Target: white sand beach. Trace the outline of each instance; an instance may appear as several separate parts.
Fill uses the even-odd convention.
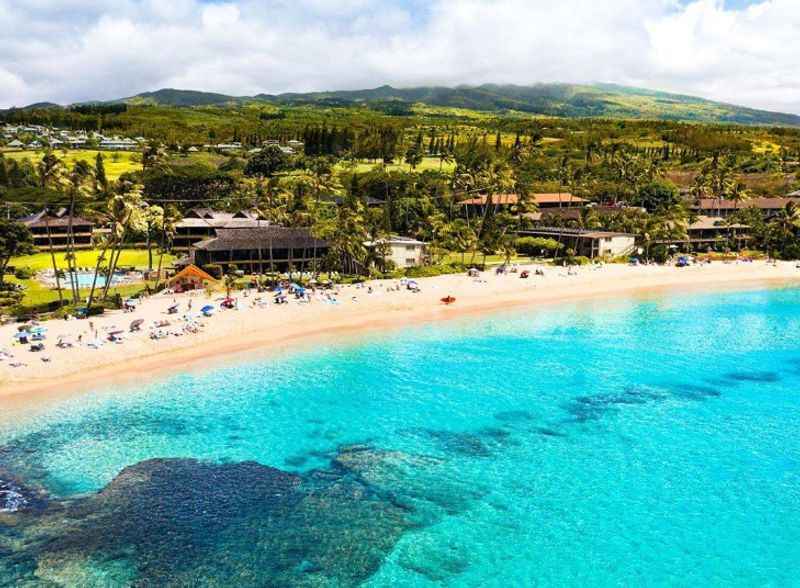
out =
[[[310,303],[297,301],[290,295],[288,304],[276,305],[271,293],[235,292],[238,308],[227,310],[218,309],[224,294],[217,293],[209,299],[204,292],[159,295],[143,300],[134,312],[115,311],[89,320],[59,320],[42,323],[47,330],[44,351],[30,352],[30,344],[15,343],[16,323],[0,327],[0,350],[5,351],[0,367],[0,406],[18,406],[103,386],[120,385],[185,369],[200,367],[247,353],[262,353],[310,343],[327,344],[372,329],[396,328],[415,323],[460,317],[469,314],[495,311],[527,305],[535,309],[539,305],[597,297],[609,298],[669,290],[684,292],[800,284],[800,271],[794,263],[747,263],[718,263],[687,267],[605,265],[579,268],[573,276],[563,268],[528,266],[518,268],[532,272],[529,279],[521,279],[519,274],[497,275],[487,270],[478,279],[462,274],[416,280],[421,288],[418,294],[401,287],[399,281],[377,281],[358,286],[343,286],[335,292],[337,303],[328,302],[322,292],[312,295]],[[210,303],[218,308],[212,317],[195,318],[196,332],[185,332],[185,314],[198,315],[201,308]],[[122,343],[110,342],[107,334],[122,331]],[[129,324],[137,320],[143,321],[141,331],[130,333]],[[456,298],[455,304],[445,305],[440,301],[448,295]],[[167,314],[167,308],[178,303],[178,314]],[[169,325],[155,330],[151,325],[168,320]],[[57,347],[59,339],[72,343],[71,347]],[[154,340],[150,333],[160,331],[164,338]],[[535,275],[535,269],[542,269],[544,276]]]

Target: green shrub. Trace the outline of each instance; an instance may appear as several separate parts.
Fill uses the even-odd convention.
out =
[[[587,257],[583,256],[567,256],[569,257],[564,257],[557,260],[555,264],[562,266],[582,266],[589,265],[593,262]]]
[[[31,279],[34,275],[34,271],[29,267],[20,267],[15,269],[14,275],[17,279],[24,280]]]
[[[222,279],[223,273],[223,269],[221,265],[215,264],[206,264],[202,269],[208,273],[216,279]]]
[[[405,272],[406,277],[413,278],[435,277],[441,275],[464,273],[468,270],[468,266],[460,263],[450,263],[444,264],[414,267],[406,269]]]
[[[531,257],[540,256],[546,253],[553,253],[564,247],[554,239],[538,237],[520,237],[514,241],[514,248],[521,254],[526,255]]]
[[[796,243],[790,243],[782,253],[781,258],[785,260],[796,260],[800,259],[800,245]]]

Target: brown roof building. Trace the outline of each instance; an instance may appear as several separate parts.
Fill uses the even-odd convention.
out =
[[[282,227],[274,225],[265,225],[260,227],[240,228],[221,228],[216,230],[215,236],[194,244],[190,252],[191,262],[198,266],[213,264],[225,267],[235,265],[239,268],[253,272],[273,271],[302,270],[309,268],[327,254],[329,247],[327,241],[314,238],[307,229]]]
[[[257,213],[250,211],[242,211],[235,213],[216,211],[209,208],[195,208],[186,213],[185,217],[175,225],[175,233],[173,239],[173,251],[189,251],[192,245],[215,236],[217,229],[226,228],[250,228],[267,225],[267,221],[259,220]]]
[[[570,208],[579,208],[585,206],[588,202],[587,200],[573,195],[569,193],[539,193],[530,195],[529,201],[536,204],[540,210],[547,209]],[[499,207],[506,207],[518,204],[519,200],[519,195],[513,194],[496,194],[491,197],[492,205]],[[459,202],[462,206],[474,208],[483,208],[489,200],[489,195],[480,195],[480,196]]]
[[[93,245],[94,222],[82,217],[76,216],[70,217],[63,209],[53,214],[43,211],[18,220],[18,221],[28,227],[33,236],[34,246],[40,249],[45,249],[64,250],[68,248],[70,241],[70,227],[71,225],[72,241],[74,249],[90,249]]]
[[[700,199],[691,207],[695,212],[702,215],[721,217],[724,218],[733,214],[742,209],[755,208],[764,212],[766,216],[774,216],[784,209],[788,203],[800,204],[800,198],[759,197],[740,201],[736,201],[724,199],[718,199],[708,198]]]

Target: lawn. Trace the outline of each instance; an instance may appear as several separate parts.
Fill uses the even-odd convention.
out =
[[[25,294],[22,300],[22,307],[31,308],[42,306],[57,301],[59,298],[57,290],[51,289],[35,279],[29,280],[19,280],[12,276],[6,276],[6,281],[10,283],[17,283],[22,284],[25,288]],[[111,287],[109,291],[112,296],[118,293],[124,297],[133,295],[143,290],[146,283],[137,283]],[[71,295],[68,283],[62,284],[62,291],[65,300],[69,300]],[[90,292],[89,288],[80,290],[81,299],[85,301]],[[98,287],[96,290],[96,297],[102,293],[102,288]],[[151,287],[155,285],[155,282],[150,282]]]
[[[39,271],[53,268],[50,254],[46,252],[42,252],[31,255],[12,258],[10,265],[16,268],[27,267],[34,271]],[[148,251],[143,249],[124,249],[121,254],[118,265],[125,267],[135,267],[139,269],[146,269],[148,265]],[[94,268],[100,253],[99,250],[76,251],[76,266]],[[66,261],[64,252],[56,252],[56,259],[58,266],[62,268],[66,267]],[[169,265],[176,259],[173,255],[166,254],[163,262],[165,267]],[[159,254],[154,248],[153,253],[153,262],[155,268],[158,264]]]
[[[42,305],[58,300],[58,291],[50,288],[35,278],[20,280],[12,276],[6,276],[7,281],[24,285],[25,295],[22,302],[23,306],[30,307]],[[13,258],[10,265],[16,268],[29,268],[35,272],[53,268],[50,253],[38,253],[33,255]],[[129,249],[122,252],[118,266],[123,267],[135,267],[139,269],[148,269],[148,254],[146,250],[136,249]],[[100,253],[99,249],[76,252],[77,267],[94,268]],[[131,295],[143,289],[144,283],[140,283],[112,287],[110,291],[124,296]],[[59,268],[66,268],[66,262],[64,253],[56,253],[56,258]],[[174,255],[166,254],[163,260],[163,267],[169,267],[175,259]],[[159,254],[154,249],[153,254],[153,266],[158,268]],[[69,297],[69,284],[63,284],[65,297]],[[89,293],[89,289],[81,290],[81,296],[85,298]]]
[[[141,154],[131,152],[103,151],[104,163],[107,179],[116,180],[124,173],[142,170]],[[84,160],[93,167],[99,150],[69,150],[65,151],[53,151],[68,169],[77,161]],[[28,159],[35,164],[39,162],[45,153],[44,151],[15,151],[11,152],[4,152],[3,156],[7,159],[21,160]]]

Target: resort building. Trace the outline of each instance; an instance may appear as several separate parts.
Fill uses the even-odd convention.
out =
[[[689,249],[696,252],[704,252],[721,248],[729,248],[733,250],[743,249],[751,238],[748,234],[749,226],[742,224],[730,224],[718,217],[702,216],[687,227],[688,239],[660,241],[656,243],[678,247],[682,249]]]
[[[743,209],[755,208],[761,210],[768,218],[773,217],[780,213],[786,206],[789,202],[800,205],[800,197],[772,198],[762,197],[749,199],[742,201],[737,201],[722,199],[700,199],[692,206],[692,210],[699,215],[725,218]]]
[[[556,209],[575,208],[580,209],[590,202],[569,193],[539,193],[530,195],[528,200],[533,204],[541,211]],[[496,194],[491,197],[492,206],[498,209],[508,208],[517,205],[520,199],[518,194]],[[462,201],[460,204],[469,211],[482,212],[489,200],[489,195],[481,195],[477,197]]]
[[[173,251],[189,251],[192,245],[215,236],[217,229],[226,228],[251,228],[267,225],[267,221],[260,220],[256,213],[249,211],[242,211],[235,213],[217,211],[207,208],[196,208],[187,212],[184,218],[175,225],[175,233],[173,239]]]
[[[546,225],[559,224],[572,221],[577,222],[583,218],[583,215],[590,211],[599,218],[607,218],[627,212],[646,212],[645,208],[626,206],[618,206],[596,205],[591,203],[582,208],[575,207],[555,208],[545,208],[538,211],[524,214],[523,217]]]
[[[327,242],[313,237],[305,228],[288,228],[266,224],[260,227],[238,228],[220,228],[215,230],[215,236],[195,244],[190,248],[190,262],[201,267],[211,264],[221,266],[226,269],[233,265],[239,269],[251,272],[301,270],[310,269],[328,253],[329,246]]]
[[[377,241],[364,243],[366,247],[371,248],[381,247],[385,249],[384,261],[391,262],[394,268],[403,269],[425,265],[429,262],[427,250],[427,243],[412,238],[397,236]]]
[[[632,254],[635,250],[635,235],[624,233],[553,227],[539,227],[529,230],[519,231],[518,235],[553,239],[563,244],[565,248],[572,248],[578,256],[582,256],[592,259],[599,257],[608,257],[613,258]]]
[[[139,144],[134,140],[127,138],[106,138],[100,141],[99,146],[101,149],[116,150],[135,150],[139,148]]]
[[[69,236],[70,218],[63,209],[52,216],[45,211],[20,219],[18,221],[28,227],[33,236],[34,246],[43,250],[48,249],[52,246],[53,250],[63,250],[67,248],[70,241]],[[71,221],[72,229],[72,241],[75,249],[90,249],[93,245],[93,239],[94,223],[82,217],[73,216]]]

